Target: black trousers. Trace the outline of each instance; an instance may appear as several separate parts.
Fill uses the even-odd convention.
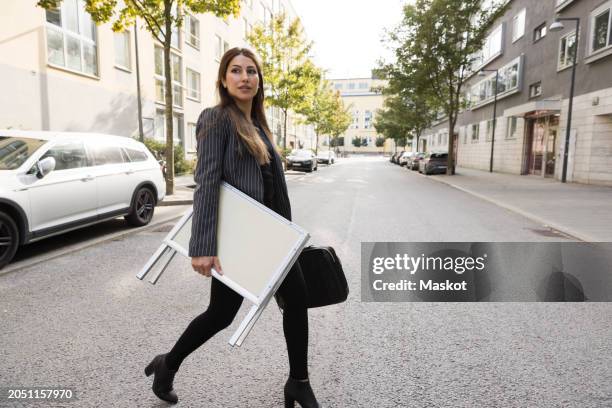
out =
[[[243,301],[243,297],[216,279],[211,278],[211,288],[210,303],[208,309],[193,320],[188,326],[166,357],[166,362],[169,368],[177,370],[185,358],[218,332],[228,327],[235,317]],[[283,329],[287,346],[290,369],[290,376],[296,379],[308,379],[307,362],[308,333],[307,298],[306,288],[303,275],[298,261],[296,262],[285,278],[278,291],[285,303],[283,317]]]

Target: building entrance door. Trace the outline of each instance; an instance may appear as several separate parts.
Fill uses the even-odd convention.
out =
[[[559,123],[559,118],[556,116],[545,116],[530,120],[530,127],[528,136],[527,169],[527,174],[532,174],[547,177],[554,177],[556,156],[555,154],[556,138],[558,133]]]

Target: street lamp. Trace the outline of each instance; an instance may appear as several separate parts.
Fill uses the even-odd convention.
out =
[[[571,127],[575,81],[576,70],[578,50],[579,45],[578,43],[580,28],[580,18],[563,18],[557,17],[550,27],[550,31],[553,32],[564,30],[564,24],[560,21],[573,21],[576,23],[575,44],[575,48],[573,57],[571,85],[569,101],[568,118],[566,129],[566,133],[563,163],[562,177],[561,182],[566,183],[567,173],[568,155]]]
[[[481,69],[478,75],[481,76],[486,76],[485,72],[495,72],[495,82],[494,99],[493,122],[492,135],[491,144],[490,163],[490,167],[489,171],[492,172],[493,170],[494,145],[495,140],[496,124],[497,97],[498,93],[499,69]]]

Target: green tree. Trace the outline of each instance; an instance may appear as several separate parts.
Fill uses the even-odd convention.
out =
[[[332,91],[329,82],[322,79],[319,85],[311,96],[312,99],[308,101],[303,111],[306,118],[305,123],[313,125],[316,137],[316,143],[315,152],[318,153],[319,135],[329,135],[332,137],[336,137],[345,132],[350,123],[350,116],[345,108],[339,93]]]
[[[331,126],[329,130],[329,133],[333,138],[337,138],[347,130],[352,121],[352,117],[349,112],[349,108],[345,107],[339,92],[335,92],[334,96],[331,110],[332,114]]]
[[[308,57],[312,44],[305,39],[303,29],[298,19],[288,22],[285,14],[281,13],[271,19],[267,26],[261,25],[256,25],[247,39],[262,59],[263,73],[267,89],[266,103],[279,108],[283,113],[284,124],[283,129],[283,148],[287,147],[287,125],[288,111],[292,110],[298,113],[304,113],[308,108],[308,101],[315,92],[321,80],[321,72]]]
[[[435,112],[442,112],[448,121],[449,134],[448,149],[448,174],[454,174],[454,136],[457,119],[460,111],[466,105],[462,96],[464,85],[472,74],[473,66],[484,43],[489,30],[495,21],[504,14],[509,5],[505,0],[467,0],[459,2],[455,0],[416,0],[414,5],[409,4],[404,7],[403,19],[399,26],[391,32],[391,39],[396,45],[395,52],[397,59],[396,68],[398,72],[407,73],[419,81],[426,90],[430,109]]]
[[[378,147],[383,147],[386,139],[383,137],[377,137],[375,143],[377,148]]]
[[[390,131],[397,137],[407,137],[411,139],[416,137],[416,146],[418,150],[419,140],[423,131],[430,127],[432,123],[436,118],[435,101],[422,70],[417,70],[413,64],[390,64],[377,69],[377,75],[387,80],[387,84],[382,90],[385,100],[382,111],[382,129],[391,122]],[[398,61],[403,56],[398,55]]]
[[[404,118],[410,114],[405,108],[405,104],[396,97],[388,97],[383,104],[383,108],[379,110],[374,120],[374,127],[378,133],[382,134],[387,138],[394,140],[396,148],[397,149],[399,139],[412,138],[410,123]]]
[[[165,95],[165,117],[167,170],[166,187],[166,194],[174,194],[174,181],[173,106],[172,74],[170,52],[172,41],[173,28],[181,28],[183,21],[183,14],[185,10],[195,14],[211,12],[220,17],[225,17],[231,14],[238,15],[240,8],[240,0],[123,0],[121,7],[118,7],[119,0],[85,0],[86,10],[96,23],[104,23],[113,19],[113,31],[122,31],[135,23],[136,18],[141,18],[145,23],[145,27],[159,43],[163,44],[164,55]],[[58,8],[62,0],[38,0],[38,5],[46,9]]]

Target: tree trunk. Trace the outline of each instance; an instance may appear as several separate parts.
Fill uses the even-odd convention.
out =
[[[454,175],[455,173],[454,169],[455,165],[454,156],[454,130],[455,124],[452,118],[449,118],[449,135],[448,148],[447,171],[447,175]]]
[[[318,154],[318,146],[319,136],[318,132],[315,132],[316,139],[315,150],[315,154]]]
[[[164,0],[164,15],[166,23],[164,37],[164,65],[165,87],[165,119],[166,141],[166,151],[165,155],[166,165],[166,194],[170,195],[174,193],[174,171],[173,138],[173,105],[172,82],[172,76],[170,60],[170,53],[172,30],[172,23],[171,14],[172,0]]]
[[[287,137],[287,110],[285,109],[283,109],[284,118],[283,135],[283,149],[286,149],[287,147],[286,139]]]

